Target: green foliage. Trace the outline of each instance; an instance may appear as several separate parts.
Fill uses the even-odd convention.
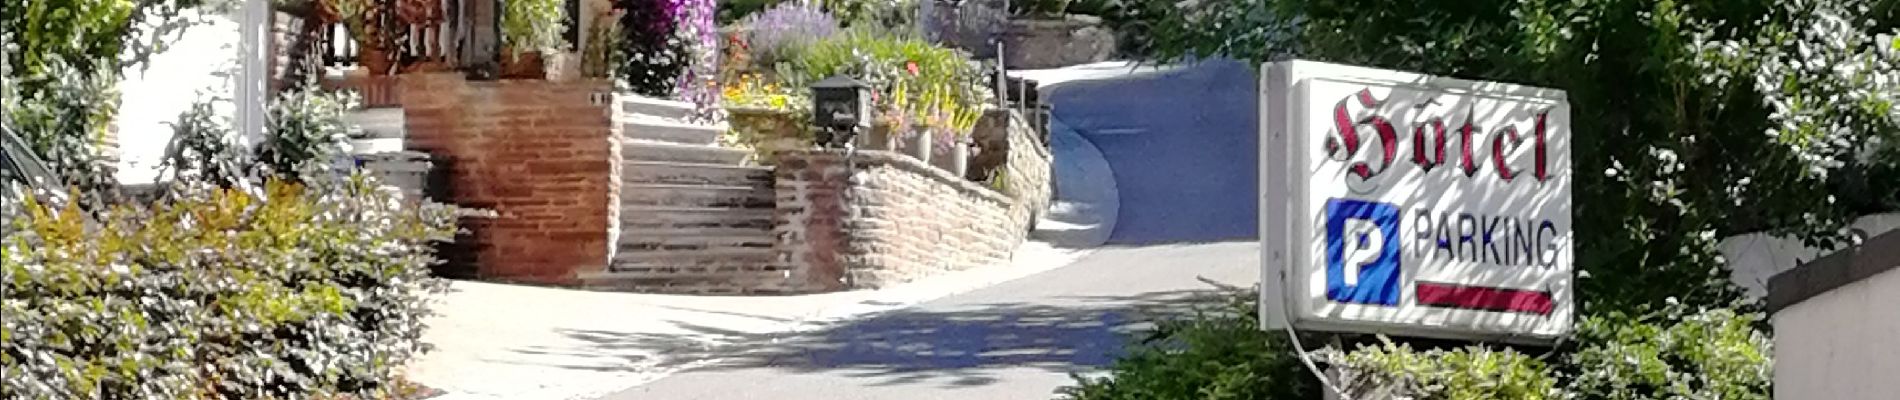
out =
[[[516,52],[527,51],[556,51],[565,49],[568,45],[562,36],[566,18],[562,0],[504,0],[500,24],[500,29],[504,47]]]
[[[1058,389],[1062,398],[1074,400],[1160,400],[1183,399],[1228,400],[1251,399],[1319,399],[1319,388],[1295,353],[1286,334],[1260,331],[1252,292],[1239,292],[1223,297],[1221,302],[1197,309],[1193,318],[1161,320],[1151,334],[1108,368],[1112,376],[1103,378],[1076,377],[1077,385]]]
[[[245,169],[237,147],[231,141],[234,135],[229,127],[218,120],[211,102],[201,101],[195,103],[172,124],[172,136],[159,167],[159,178],[190,182],[201,182],[217,187],[239,187],[251,174]]]
[[[922,0],[819,0],[815,2],[845,25],[866,28],[878,27],[913,34],[919,33],[917,11],[919,7],[917,2]]]
[[[729,0],[718,2],[717,6],[716,23],[724,27],[739,22],[746,17],[757,13],[773,5],[784,3],[779,0]]]
[[[184,18],[184,10],[201,7],[215,11],[229,2],[215,0],[26,0],[7,4],[0,16],[0,54],[6,59],[0,63],[0,101],[4,101],[4,115],[0,115],[0,123],[20,134],[65,182],[80,189],[81,200],[92,210],[116,199],[114,167],[101,145],[119,104],[115,86],[125,68],[139,66],[199,19]]]
[[[1397,344],[1381,336],[1379,345],[1363,346],[1350,353],[1342,354],[1332,349],[1319,351],[1338,372],[1335,384],[1353,398],[1383,398],[1374,393],[1396,394],[1429,399],[1516,399],[1525,400],[1562,398],[1554,379],[1541,361],[1509,349],[1497,350],[1476,346],[1418,351],[1408,345]]]
[[[345,93],[312,89],[284,92],[270,105],[266,139],[257,148],[257,160],[266,173],[281,179],[300,180],[300,174],[313,169],[319,169],[336,162],[343,155],[353,128],[342,119],[345,111],[357,108],[355,96]]]
[[[52,63],[66,63],[81,74],[116,77],[123,67],[141,64],[198,20],[183,17],[184,11],[196,8],[217,11],[228,7],[231,2],[216,0],[22,0],[8,3],[5,13],[0,13],[0,31],[13,35],[6,41],[5,62],[13,73],[6,76],[43,76]],[[38,93],[38,88],[29,85],[22,92],[29,95]]]
[[[1223,56],[1258,62],[1287,56],[1557,88],[1567,91],[1573,112],[1575,201],[1580,296],[1586,313],[1656,307],[1672,295],[1689,304],[1721,305],[1736,297],[1714,249],[1716,237],[1774,229],[1829,245],[1852,216],[1900,209],[1900,180],[1890,179],[1900,160],[1889,144],[1899,142],[1900,56],[1878,50],[1900,26],[1900,3],[1893,0],[1585,1],[1545,0],[1328,1],[1290,0],[1172,2],[1168,0],[1140,0],[1124,7],[1139,19],[1133,48],[1156,62]]]
[[[1577,338],[1584,346],[1567,357],[1564,374],[1570,391],[1585,399],[1616,399],[1620,400],[1697,398],[1710,399],[1769,399],[1772,394],[1772,344],[1766,333],[1755,328],[1763,322],[1760,314],[1741,314],[1729,309],[1693,310],[1674,304],[1663,312],[1634,317],[1619,313],[1582,320]]]
[[[615,66],[624,63],[623,54],[616,50],[622,48],[622,28],[618,22],[622,12],[603,5],[595,13],[597,20],[610,23],[593,23],[588,29],[584,40],[586,44],[583,48],[581,70],[583,76],[597,78],[610,77]]]
[[[1535,357],[1512,350],[1479,345],[1421,350],[1386,339],[1345,353],[1337,344],[1313,350],[1314,358],[1330,371],[1329,382],[1354,398],[1483,399],[1766,399],[1771,393],[1770,339],[1759,328],[1761,316],[1722,308],[1697,310],[1674,304],[1659,312],[1630,317],[1618,312],[1583,320],[1572,345]],[[1076,385],[1059,390],[1068,399],[1317,399],[1322,386],[1302,364],[1283,333],[1258,330],[1253,291],[1228,292],[1219,308],[1184,319],[1159,321],[1157,330],[1109,367],[1110,378],[1077,378]],[[1354,336],[1301,335],[1306,346],[1360,340]]]
[[[879,93],[879,106],[897,126],[949,127],[956,135],[967,134],[990,92],[982,86],[984,72],[961,51],[936,45],[919,38],[895,35],[871,29],[853,28],[841,34],[785,52],[789,62],[779,64],[777,78],[788,87],[807,87],[810,83],[838,74],[849,75],[871,84]]]
[[[432,241],[449,239],[451,218],[447,208],[404,206],[361,175],[345,180],[313,180],[310,187],[272,181],[261,195],[198,186],[148,209],[121,206],[94,222],[74,207],[14,202],[5,203],[4,257],[0,291],[0,381],[0,398],[81,399],[305,398],[315,395],[349,394],[373,397],[396,388],[386,386],[403,362],[419,350],[426,293],[440,285],[429,277]]]
[[[1010,3],[1012,14],[1021,16],[1052,17],[1064,15],[1071,7],[1072,0],[1015,0]]]
[[[66,184],[81,190],[83,202],[92,210],[115,199],[112,188],[116,186],[115,168],[101,146],[115,112],[118,94],[110,79],[85,73],[55,57],[51,62],[44,66],[44,73],[25,77],[14,77],[0,87],[0,104],[4,104],[4,115],[0,115],[0,122],[19,135]],[[38,92],[30,96],[24,91],[34,87]]]

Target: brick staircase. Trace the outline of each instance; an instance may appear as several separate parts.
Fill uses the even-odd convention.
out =
[[[580,276],[584,285],[591,288],[662,293],[749,293],[772,292],[769,287],[786,279],[786,274],[776,266],[772,232],[775,197],[772,168],[747,164],[747,150],[719,147],[716,142],[724,127],[685,122],[693,107],[688,103],[617,94],[615,123],[621,127],[622,150],[618,236],[607,272]]]

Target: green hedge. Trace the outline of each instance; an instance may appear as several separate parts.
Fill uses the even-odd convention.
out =
[[[1696,309],[1674,303],[1657,312],[1628,315],[1619,313],[1583,318],[1574,337],[1555,350],[1533,354],[1487,345],[1464,345],[1416,350],[1410,345],[1359,335],[1304,333],[1300,336],[1319,366],[1334,371],[1333,384],[1357,398],[1388,398],[1381,395],[1421,399],[1606,399],[1770,399],[1773,349],[1768,334],[1761,330],[1761,315],[1724,308]],[[1217,306],[1192,318],[1160,321],[1154,332],[1108,368],[1109,378],[1082,378],[1059,393],[1071,400],[1264,399],[1320,399],[1321,384],[1300,361],[1285,333],[1258,330],[1253,292],[1237,291]]]
[[[174,199],[146,207],[121,206],[94,220],[74,207],[10,201],[4,207],[4,285],[0,285],[0,373],[0,399],[320,398],[341,395],[363,398],[390,398],[398,368],[419,349],[426,293],[441,286],[429,277],[433,241],[451,238],[452,211],[443,206],[409,206],[360,176],[295,184],[270,182],[256,195],[225,189],[185,189]]]

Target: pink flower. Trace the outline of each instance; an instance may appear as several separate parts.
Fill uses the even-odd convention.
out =
[[[906,61],[906,67],[907,71],[913,76],[919,75],[919,67],[917,63],[913,61]]]

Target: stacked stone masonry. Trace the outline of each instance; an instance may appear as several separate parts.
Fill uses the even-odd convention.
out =
[[[448,168],[448,203],[494,211],[494,218],[467,218],[462,223],[471,233],[458,240],[477,278],[528,283],[568,285],[577,283],[577,275],[604,270],[609,257],[609,232],[616,156],[609,105],[596,100],[613,89],[604,81],[558,83],[543,81],[466,81],[458,74],[402,74],[400,84],[409,149],[432,153]]]
[[[844,151],[798,151],[779,154],[777,175],[776,252],[807,292],[882,287],[940,273],[1005,262],[1024,239],[1033,219],[1048,205],[1049,154],[1019,117],[997,114],[1006,124],[1009,137],[1007,183],[1001,192],[898,153],[879,151],[858,151],[847,164]]]

